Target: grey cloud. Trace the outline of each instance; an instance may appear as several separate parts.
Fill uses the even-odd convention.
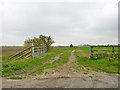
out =
[[[13,44],[20,45],[21,42],[23,45],[23,41],[28,38],[34,38],[32,37],[37,36],[40,34],[51,35],[54,39],[56,43],[55,42],[56,45],[63,44],[67,45],[70,43],[75,43],[76,45],[81,43],[85,43],[96,44],[94,43],[102,44],[106,43],[107,40],[109,44],[110,43],[117,43],[117,35],[116,37],[117,29],[117,25],[116,21],[117,21],[116,15],[117,17],[117,12],[116,8],[111,10],[110,12],[116,14],[110,15],[105,15],[108,13],[103,13],[105,6],[106,8],[106,3],[99,3],[95,2],[94,3],[90,2],[88,3],[13,3],[5,4],[4,7],[3,26],[3,44],[15,45]],[[98,39],[106,37],[107,34],[108,39],[102,41],[98,41]],[[9,42],[13,39],[13,43]],[[101,15],[102,12],[102,17]]]

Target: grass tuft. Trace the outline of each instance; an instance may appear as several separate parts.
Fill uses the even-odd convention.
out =
[[[27,78],[25,77],[21,77],[13,76],[15,77],[10,77],[6,79],[11,79],[20,80],[24,78]]]

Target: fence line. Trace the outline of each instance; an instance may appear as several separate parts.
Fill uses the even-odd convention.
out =
[[[16,54],[10,57],[10,59],[17,60],[17,59],[26,58],[32,57],[33,58],[38,58],[43,56],[46,55],[47,51],[47,47],[45,46],[41,46],[43,47],[31,47],[27,48]]]
[[[120,53],[120,48],[119,50],[120,46],[90,46],[90,53],[89,54],[92,59],[93,57],[93,55],[102,55],[104,53],[94,53],[94,51],[98,52],[107,52],[107,53],[105,53],[105,54],[110,55],[120,55],[119,51]],[[95,49],[92,49],[96,47],[111,47],[111,50],[106,50],[103,49],[99,50],[93,50]],[[118,47],[118,50],[115,50],[115,47]],[[111,53],[108,54],[108,51]],[[118,53],[115,53],[116,52]]]

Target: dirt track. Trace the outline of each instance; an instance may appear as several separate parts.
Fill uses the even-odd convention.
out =
[[[46,71],[44,72],[49,72],[49,74],[45,75],[44,74],[35,76],[27,77],[26,79],[18,80],[12,80],[3,78],[3,88],[117,88],[118,86],[118,75],[114,74],[103,73],[97,72],[90,70],[88,70],[83,66],[84,69],[82,70],[78,67],[76,62],[75,60],[74,51],[75,53],[74,49],[71,53],[71,57],[70,55],[68,63],[63,65],[64,66],[59,66],[58,71],[53,74],[50,72],[52,72],[57,69],[53,68],[44,70]]]

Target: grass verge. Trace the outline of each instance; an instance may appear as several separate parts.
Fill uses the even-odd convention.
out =
[[[82,65],[86,67],[91,67],[94,69],[92,70],[105,72],[112,73],[119,73],[120,75],[120,72],[118,70],[118,64],[119,64],[117,59],[113,61],[108,60],[112,57],[107,57],[95,60],[87,58],[88,57],[84,57],[81,53],[76,53],[75,55],[78,63],[80,67],[81,65],[82,67]]]

